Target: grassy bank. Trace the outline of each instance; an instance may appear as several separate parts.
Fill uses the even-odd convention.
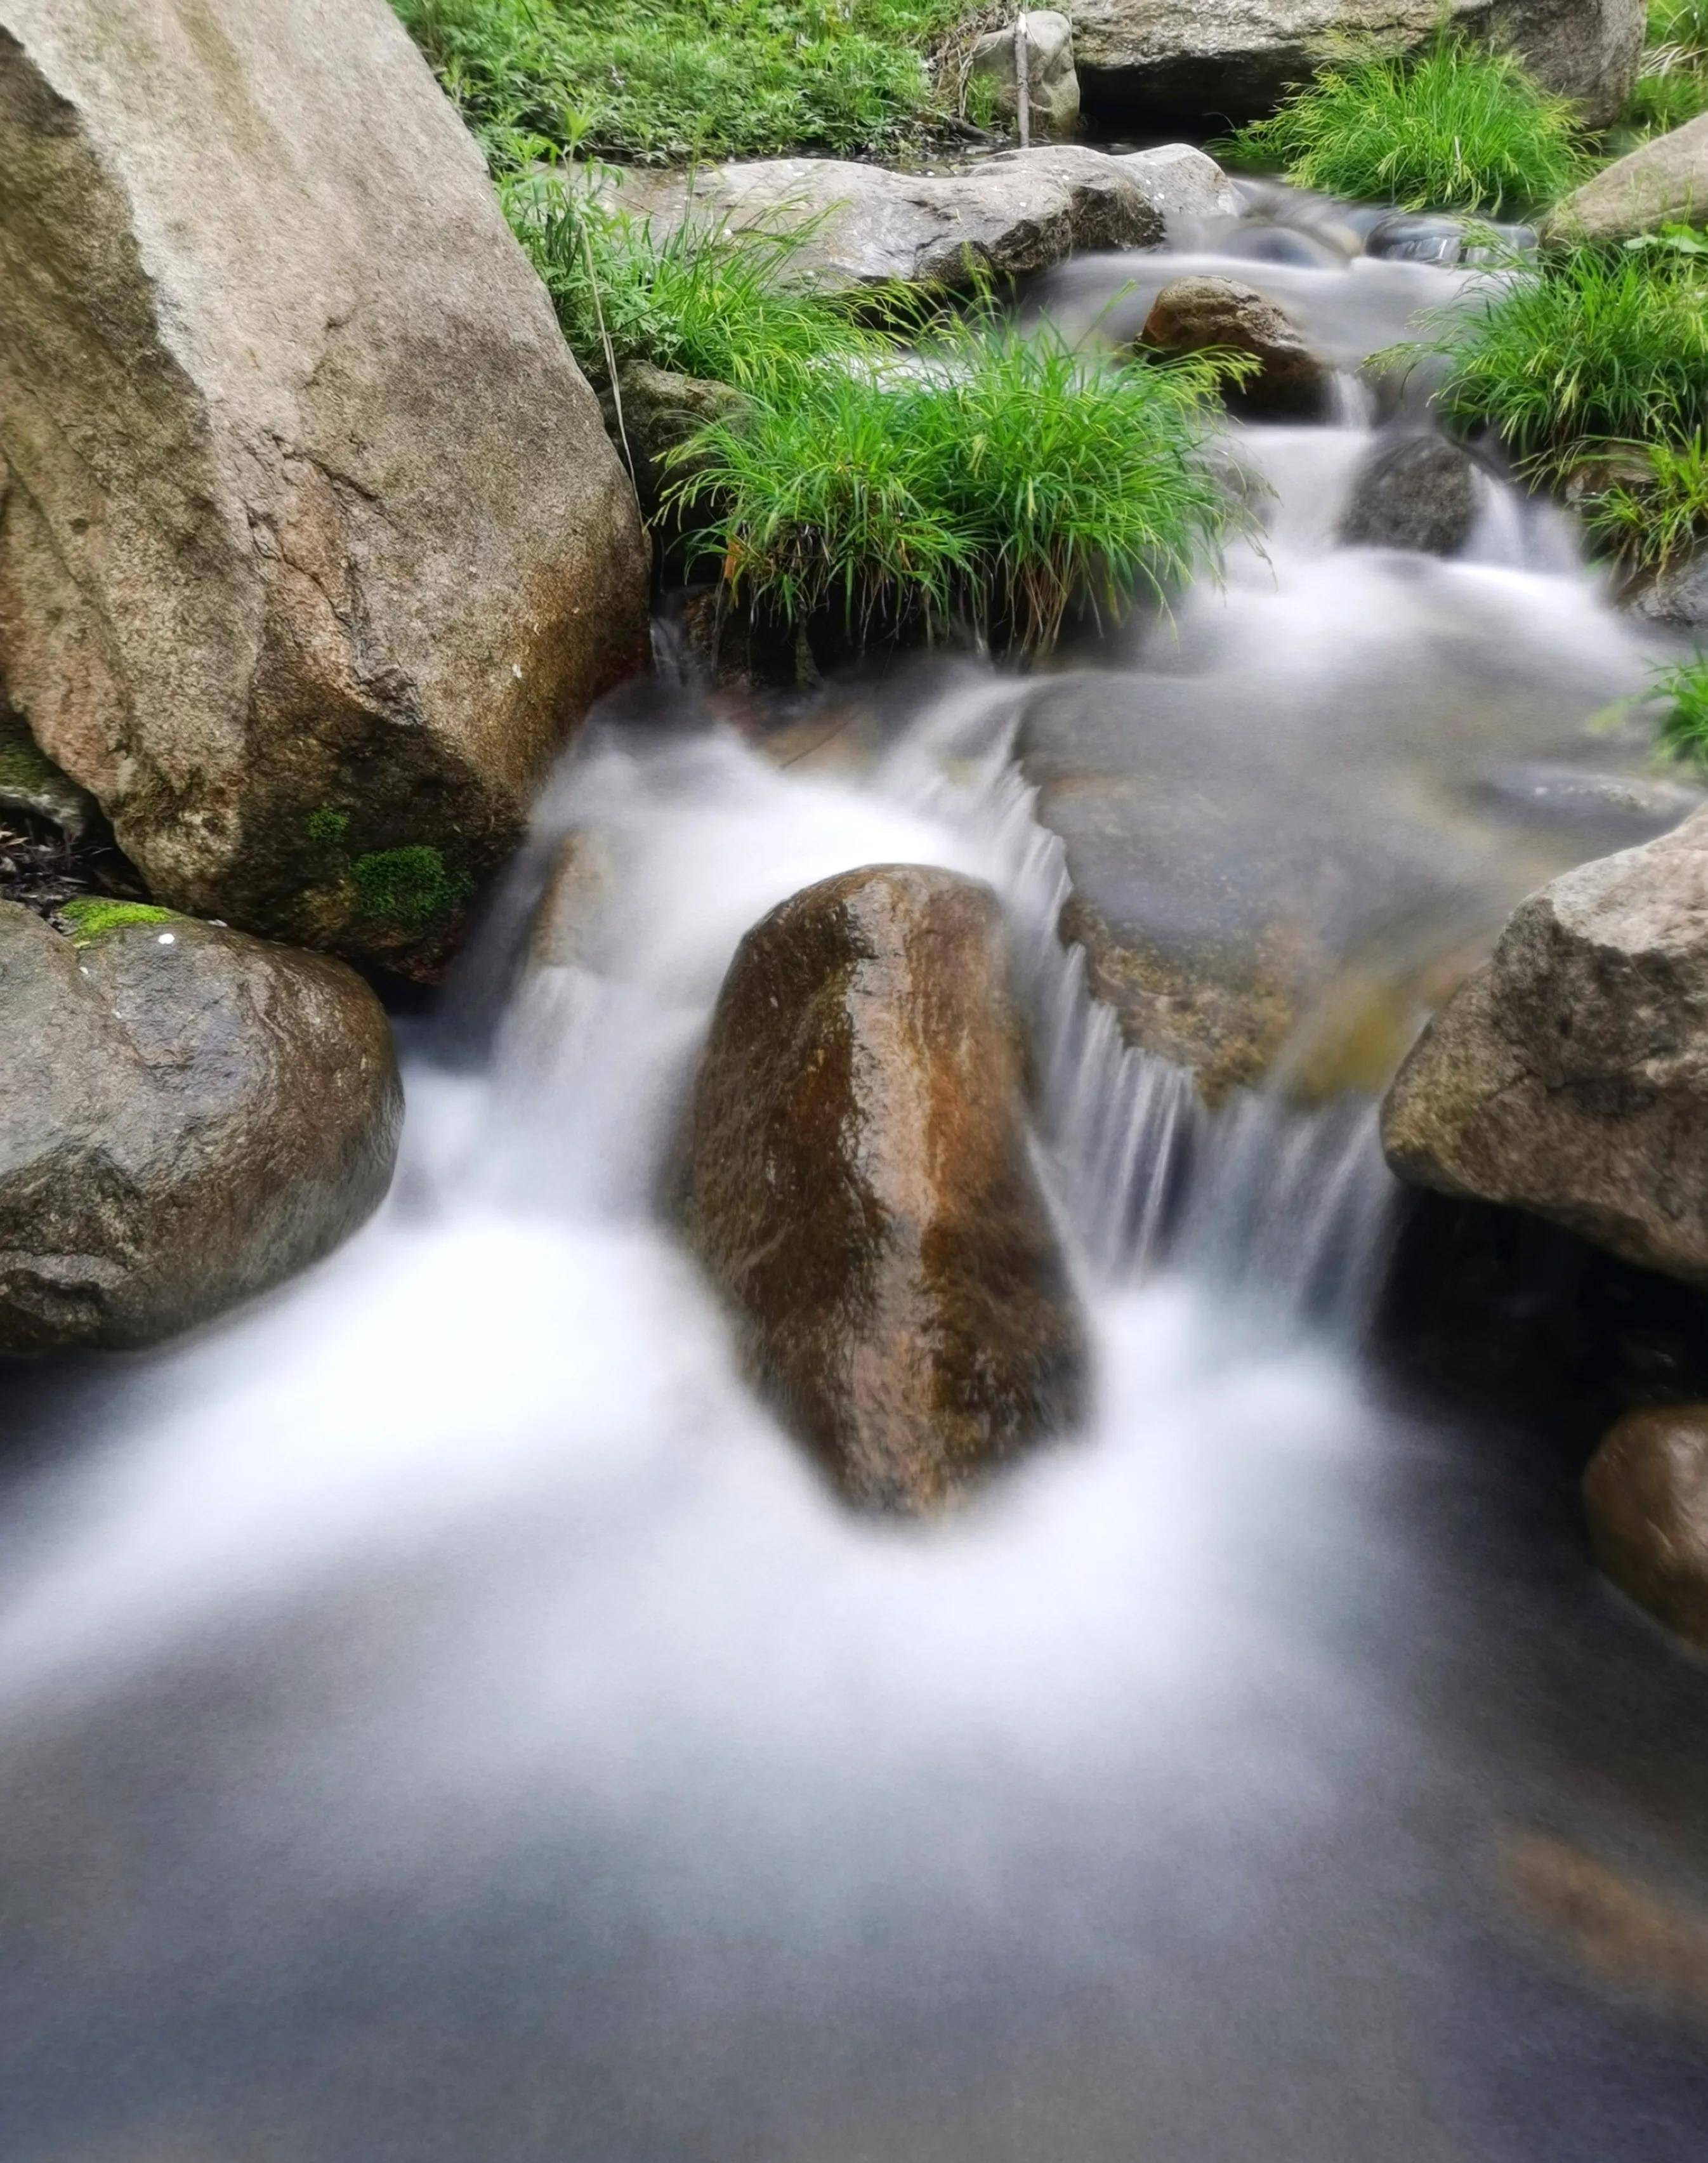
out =
[[[942,93],[934,86],[931,58],[966,9],[958,0],[647,0],[644,8],[613,8],[600,0],[392,0],[488,155],[501,166],[510,138],[519,131],[563,144],[577,136],[598,153],[631,163],[771,154],[804,147],[867,156],[893,152],[941,121],[954,102],[954,69]]]
[[[1634,565],[1658,566],[1708,533],[1708,454],[1702,433],[1708,412],[1708,271],[1694,244],[1682,235],[1677,246],[1567,249],[1522,266],[1502,289],[1445,324],[1438,339],[1409,349],[1444,358],[1447,372],[1434,399],[1438,411],[1462,432],[1489,431],[1536,484],[1568,488],[1580,496],[1589,532],[1606,547]]]
[[[1013,651],[1045,651],[1076,614],[1118,621],[1140,595],[1165,595],[1215,558],[1235,507],[1210,455],[1219,383],[1242,364],[1091,365],[1046,331],[1022,336],[989,304],[953,316],[918,292],[849,300],[804,289],[789,275],[803,236],[689,223],[663,235],[593,201],[574,175],[516,177],[502,190],[515,226],[551,291],[568,341],[595,381],[637,360],[738,386],[746,397],[740,421],[714,421],[673,453],[666,511],[688,529],[689,558],[716,566],[735,603],[778,626],[832,623],[849,642],[964,631]]]
[[[1514,59],[1446,38],[1410,60],[1372,56],[1333,65],[1291,94],[1274,115],[1250,123],[1212,149],[1239,164],[1279,167],[1297,186],[1353,199],[1391,202],[1401,207],[1517,215],[1545,206],[1588,175],[1592,164],[1571,105],[1538,86]]]
[[[1708,0],[1656,0],[1648,10],[1646,45],[1629,107],[1611,147],[1621,150],[1651,135],[1669,131],[1708,110]]]

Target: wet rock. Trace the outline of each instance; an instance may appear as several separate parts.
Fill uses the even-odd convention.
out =
[[[1708,222],[1708,115],[1703,115],[1665,134],[1653,139],[1605,168],[1556,206],[1546,223],[1543,235],[1546,243],[1612,242],[1633,238],[1674,221],[1699,225]]]
[[[1002,153],[951,175],[919,176],[833,159],[778,159],[698,169],[692,180],[678,171],[630,170],[610,181],[613,201],[663,233],[688,217],[776,230],[806,225],[809,235],[792,265],[794,275],[834,289],[913,280],[963,290],[982,275],[1017,276],[1042,270],[1077,249],[1152,246],[1163,241],[1166,219],[1137,165],[1080,146],[1058,145]]]
[[[1527,1827],[1502,1841],[1506,1887],[1522,1910],[1596,1978],[1624,1992],[1634,1991],[1674,2012],[1700,2019],[1708,2008],[1708,1917],[1675,1888],[1644,1885],[1623,1869],[1552,1833]]]
[[[1194,145],[1176,142],[1140,151],[1113,155],[1113,161],[1134,181],[1165,219],[1169,241],[1177,243],[1197,238],[1207,228],[1215,228],[1239,217],[1241,204],[1234,183],[1216,161]]]
[[[689,468],[679,461],[672,464],[670,457],[701,428],[716,422],[737,422],[749,411],[749,401],[734,387],[636,362],[624,366],[619,373],[615,399],[608,390],[600,401],[609,433],[629,459],[642,513],[651,524],[661,518],[664,492],[673,481],[688,477]]]
[[[1686,1404],[1635,1411],[1622,1417],[1602,1441],[1584,1477],[1584,1497],[1592,1539],[1600,1565],[1628,1595],[1700,1649],[1708,1652],[1708,1405]]]
[[[479,153],[385,0],[172,0],[118,10],[97,0],[0,0],[0,285],[7,328],[0,358],[0,677],[45,753],[97,799],[155,894],[198,913],[408,966],[448,938],[459,899],[516,840],[531,793],[565,731],[598,691],[645,659],[648,569],[631,488],[538,281],[504,224]],[[357,867],[404,850],[438,858],[437,910],[375,908],[389,882]]]
[[[1077,131],[1080,113],[1080,89],[1074,64],[1071,28],[1066,16],[1052,11],[1028,11],[1025,14],[1030,128],[1032,137],[1041,141],[1070,141]],[[989,78],[996,85],[996,110],[1011,121],[1018,117],[1018,24],[1011,23],[982,37],[974,46],[968,64],[968,76]]]
[[[1355,474],[1339,537],[1344,545],[1407,549],[1446,557],[1457,553],[1469,541],[1481,507],[1480,479],[1475,463],[1459,448],[1435,435],[1416,435],[1377,444]]]
[[[1375,643],[1362,660],[1347,654],[1333,678],[1271,654],[1249,629],[1233,656],[1200,644],[1205,618],[1176,626],[1161,670],[1061,672],[1024,693],[1016,746],[1042,823],[1062,841],[1071,892],[1061,929],[1085,951],[1092,988],[1113,1007],[1128,1042],[1187,1068],[1209,1104],[1257,1082],[1314,1100],[1339,1087],[1384,1087],[1429,1011],[1480,962],[1517,901],[1574,862],[1665,830],[1700,799],[1646,774],[1651,731],[1585,736],[1581,764],[1569,761],[1573,671],[1527,670],[1525,682],[1495,690],[1511,655],[1505,616],[1491,612],[1475,671],[1454,691],[1447,672],[1462,663],[1473,626],[1453,615],[1453,652]],[[1449,566],[1370,555],[1344,559],[1349,605],[1372,615],[1458,603]]]
[[[1444,23],[1515,49],[1543,86],[1577,100],[1592,125],[1606,125],[1623,109],[1635,77],[1645,20],[1639,0],[1401,0],[1377,9],[1360,0],[1266,0],[1262,7],[1230,8],[1213,0],[1073,0],[1069,11],[1086,109],[1108,122],[1130,123],[1213,114],[1242,120],[1271,109],[1286,88],[1312,76],[1326,53],[1349,44],[1395,54],[1417,50],[1438,34]]]
[[[73,843],[101,826],[100,809],[92,796],[76,784],[39,751],[24,721],[10,710],[0,696],[0,809],[24,812],[50,823]]]
[[[1478,793],[1513,820],[1555,830],[1580,830],[1606,847],[1611,836],[1632,846],[1679,822],[1708,802],[1701,788],[1659,774],[1601,772],[1557,761],[1496,768],[1484,778]]]
[[[1464,982],[1423,1034],[1396,1079],[1384,1107],[1384,1143],[1400,1176],[1443,1192],[1517,1207],[1562,1224],[1627,1260],[1698,1283],[1708,1283],[1708,812],[1699,812],[1663,837],[1569,872],[1517,908],[1488,963]]]
[[[1637,584],[1626,602],[1630,612],[1645,621],[1672,630],[1695,631],[1708,625],[1708,549],[1696,549],[1674,559],[1661,571]]]
[[[1343,269],[1348,259],[1328,242],[1296,227],[1279,226],[1247,227],[1227,237],[1218,252],[1239,259],[1307,269]]]
[[[275,1284],[333,1249],[379,1205],[390,1179],[401,1118],[401,1094],[386,1019],[373,993],[344,964],[153,908],[91,901],[65,905],[70,936],[20,908],[0,903],[0,1352],[32,1354],[71,1345],[134,1346],[160,1340]]]
[[[586,966],[593,960],[600,920],[613,893],[615,867],[610,844],[597,830],[577,828],[567,834],[558,848],[532,919],[527,955],[528,964],[535,968]]]
[[[1195,276],[1172,280],[1160,291],[1143,327],[1144,342],[1166,353],[1181,354],[1221,350],[1250,355],[1260,363],[1259,370],[1239,387],[1239,400],[1255,412],[1302,418],[1318,417],[1328,410],[1331,374],[1283,310],[1251,287],[1235,280],[1213,276]]]
[[[982,1469],[1073,1417],[1086,1359],[1081,1321],[1029,1151],[1020,1038],[1008,988],[1001,913],[989,889],[948,872],[919,867],[881,865],[820,882],[773,911],[741,943],[721,991],[693,1095],[685,1222],[689,1240],[736,1312],[750,1370],[789,1424],[820,1453],[850,1498],[870,1507],[919,1511],[945,1500]]]

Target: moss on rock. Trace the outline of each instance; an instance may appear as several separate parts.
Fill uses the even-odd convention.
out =
[[[465,869],[448,865],[440,850],[429,845],[417,844],[364,854],[356,859],[351,869],[362,914],[367,919],[412,932],[423,931],[464,904],[473,892],[473,881]]]
[[[67,900],[56,913],[76,946],[84,947],[113,932],[137,924],[169,924],[181,920],[178,913],[151,904],[92,896]]]

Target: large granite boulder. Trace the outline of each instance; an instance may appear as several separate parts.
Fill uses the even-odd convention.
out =
[[[1626,1592],[1701,1650],[1708,1651],[1708,1406],[1687,1404],[1628,1412],[1614,1425],[1600,1446],[1584,1477],[1584,1499],[1593,1543],[1601,1567]]]
[[[1082,146],[1056,144],[998,154],[955,173],[925,176],[829,159],[774,159],[699,169],[691,177],[679,171],[628,170],[610,183],[610,201],[661,233],[676,228],[686,218],[778,230],[803,225],[807,235],[792,267],[795,275],[836,289],[904,280],[965,289],[982,275],[1018,276],[1047,268],[1076,249],[1153,246],[1166,237],[1166,215],[1147,184],[1146,153],[1118,159]],[[1157,160],[1160,189],[1179,186],[1173,162]]]
[[[1543,231],[1548,243],[1617,243],[1673,222],[1708,225],[1708,113],[1652,139],[1601,170],[1555,207]]]
[[[345,964],[158,909],[95,900],[66,905],[67,934],[21,908],[0,903],[0,1353],[34,1353],[72,1345],[135,1346],[161,1339],[275,1284],[327,1252],[371,1214],[389,1185],[401,1123],[401,1094],[386,1017],[370,989]]]
[[[1023,42],[1027,65],[1027,102],[1030,134],[1039,141],[1070,141],[1077,131],[1080,113],[1080,91],[1074,64],[1071,26],[1066,14],[1047,10],[1030,11],[978,39],[967,61],[968,77],[988,78],[993,83],[996,112],[1008,120],[1019,120],[1019,53]],[[1026,28],[1024,42],[1019,34],[1022,19]]]
[[[1212,114],[1240,120],[1269,110],[1286,90],[1353,48],[1402,54],[1422,47],[1447,24],[1515,49],[1544,86],[1579,101],[1590,123],[1606,125],[1622,109],[1633,81],[1645,24],[1641,0],[1070,0],[1077,62],[1087,112],[1125,124]]]
[[[1003,928],[996,898],[986,887],[936,868],[881,865],[821,881],[776,909],[742,940],[721,990],[694,1092],[688,1141],[686,1227],[689,1241],[735,1312],[749,1369],[788,1422],[820,1453],[849,1497],[867,1506],[915,1511],[941,1502],[988,1464],[1050,1432],[1074,1414],[1085,1355],[1081,1320],[1030,1153],[1021,1038],[1008,989]]]
[[[0,0],[0,680],[45,753],[98,799],[122,846],[162,900],[278,935],[401,962],[442,944],[459,900],[517,837],[530,793],[564,732],[595,694],[644,658],[648,569],[631,490],[539,284],[506,228],[476,149],[385,0]],[[417,873],[399,907],[397,880],[367,860],[409,852]]]
[[[1698,811],[1673,832],[1639,847],[1580,866],[1523,903],[1510,919],[1491,961],[1463,984],[1425,1031],[1399,1073],[1384,1107],[1383,1137],[1391,1165],[1404,1177],[1443,1192],[1515,1206],[1559,1223],[1626,1260],[1698,1283],[1708,1283],[1708,812]]]

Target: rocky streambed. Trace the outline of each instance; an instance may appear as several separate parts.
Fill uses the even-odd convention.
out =
[[[800,271],[839,289],[1002,280],[1080,351],[1238,352],[1217,462],[1244,521],[1212,578],[1026,670],[939,654],[773,698],[663,626],[645,677],[643,500],[685,429],[741,396],[632,365],[609,385],[612,441],[427,74],[378,5],[129,22],[0,0],[0,235],[29,301],[0,350],[1,877],[0,1338],[13,1439],[0,1536],[1,2032],[18,2163],[322,2157],[1071,2157],[1695,2159],[1705,2075],[1708,1685],[1686,1648],[1708,1629],[1706,809],[1690,770],[1657,764],[1646,691],[1684,600],[1627,607],[1580,560],[1569,516],[1435,426],[1424,381],[1372,357],[1505,275],[1464,224],[1233,181],[1190,144],[1117,154],[1061,141],[919,175],[811,159],[605,175],[594,184],[655,221],[804,218]],[[1071,25],[1091,106],[1131,77],[1189,105],[1208,67],[1260,104],[1315,18],[1217,30],[1088,8]],[[1502,18],[1549,81],[1611,97],[1634,17]],[[1677,199],[1674,150],[1577,207],[1583,218]],[[1066,40],[1039,28],[1041,134],[1071,125]],[[249,121],[301,102],[301,135],[259,154]]]

